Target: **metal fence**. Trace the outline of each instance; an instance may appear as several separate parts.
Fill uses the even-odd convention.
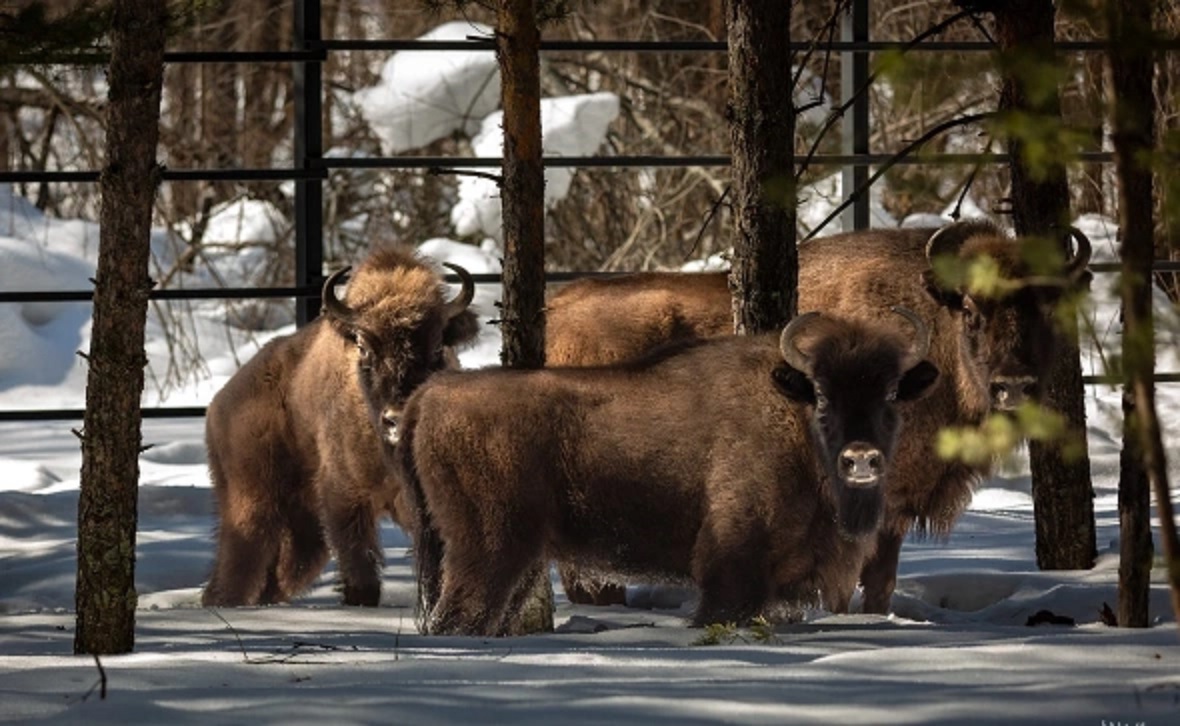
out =
[[[323,184],[332,170],[382,169],[499,168],[500,157],[461,157],[413,156],[351,158],[324,158],[322,133],[323,67],[330,53],[350,51],[433,51],[495,49],[491,39],[445,40],[326,40],[321,37],[321,0],[294,0],[294,35],[291,51],[166,52],[165,63],[231,63],[278,62],[291,64],[295,94],[293,139],[295,163],[289,168],[259,168],[163,170],[164,182],[221,181],[293,181],[294,188],[295,285],[288,287],[249,288],[163,289],[150,291],[149,299],[167,300],[294,298],[297,324],[305,323],[318,313],[324,254]],[[843,116],[840,154],[814,154],[812,163],[842,167],[843,190],[857,190],[839,219],[844,230],[869,227],[869,197],[867,190],[871,167],[887,164],[922,164],[1007,163],[1006,154],[943,154],[935,158],[872,153],[869,142],[869,102],[867,94],[855,92],[870,83],[869,53],[891,50],[911,52],[994,51],[992,43],[925,40],[920,42],[874,41],[869,38],[869,0],[854,0],[842,23],[840,40],[825,44],[841,57],[841,104],[848,106]],[[725,53],[725,42],[689,41],[541,41],[541,52]],[[613,168],[727,166],[730,157],[721,155],[641,156],[546,157],[545,167]],[[99,170],[79,171],[0,171],[0,183],[45,182],[99,182]],[[52,291],[0,291],[0,304],[28,302],[78,302],[92,299],[92,290]],[[83,409],[0,410],[0,421],[81,420]],[[143,409],[144,418],[204,416],[204,407],[151,407]],[[1107,46],[1100,42],[1060,42],[1056,46],[1063,51],[1100,52]],[[1079,162],[1112,162],[1111,153],[1082,153]],[[570,280],[592,273],[549,273],[548,281]],[[1156,261],[1159,271],[1180,271],[1180,263]],[[1179,382],[1180,373],[1157,373],[1158,382]],[[473,275],[477,283],[499,283],[500,275]],[[1116,264],[1091,264],[1098,273],[1118,270]],[[1086,384],[1112,382],[1104,376],[1085,376]],[[1180,50],[1180,41],[1167,41],[1163,49]]]

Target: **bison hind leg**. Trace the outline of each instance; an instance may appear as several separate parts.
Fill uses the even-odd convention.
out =
[[[278,550],[275,564],[268,573],[267,585],[263,592],[262,603],[266,604],[286,602],[308,589],[327,564],[329,553],[317,519],[308,512],[303,515],[288,519],[288,523],[277,534]]]
[[[269,538],[252,536],[243,533],[236,528],[223,523],[218,532],[217,550],[210,579],[203,591],[201,601],[204,607],[229,607],[248,606],[261,604],[269,573],[273,568],[277,553],[276,543]]]

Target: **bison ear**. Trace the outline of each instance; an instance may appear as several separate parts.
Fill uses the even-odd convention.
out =
[[[918,400],[928,394],[940,375],[940,371],[934,364],[927,360],[921,360],[902,375],[898,385],[897,399],[904,401]]]
[[[926,269],[921,274],[921,282],[928,295],[941,306],[953,309],[961,309],[963,304],[963,296],[959,291],[942,287],[938,282],[934,270]]]
[[[472,341],[477,335],[479,331],[478,319],[474,312],[465,310],[447,320],[443,333],[443,344],[452,347],[457,347]]]
[[[814,387],[811,381],[805,374],[793,367],[784,363],[775,367],[772,372],[772,377],[778,389],[787,397],[795,401],[808,404],[814,404],[816,400]]]

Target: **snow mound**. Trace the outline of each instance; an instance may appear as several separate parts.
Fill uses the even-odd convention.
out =
[[[393,154],[421,147],[458,131],[469,136],[479,129],[479,120],[497,108],[501,94],[498,66],[493,50],[472,51],[400,51],[391,56],[382,70],[378,85],[357,91],[353,97],[360,111],[380,140],[384,153]],[[457,21],[444,24],[421,36],[420,40],[461,40],[473,35],[492,36],[492,28],[478,23]]]
[[[619,99],[615,94],[599,93],[544,99],[540,102],[543,143],[543,153],[547,156],[585,156],[595,153],[605,139],[608,126],[619,114]],[[502,221],[499,189],[494,181],[482,177],[462,176],[459,185],[459,200],[451,212],[451,220],[458,236],[486,235],[495,239],[500,239]],[[503,153],[502,111],[487,116],[472,143],[475,154],[481,157],[500,157]],[[544,204],[548,209],[567,195],[575,170],[571,168],[548,168],[545,172]]]

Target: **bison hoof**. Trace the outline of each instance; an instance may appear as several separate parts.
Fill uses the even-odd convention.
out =
[[[352,587],[346,586],[344,589],[343,604],[347,606],[376,607],[380,604],[380,586],[370,586]]]

